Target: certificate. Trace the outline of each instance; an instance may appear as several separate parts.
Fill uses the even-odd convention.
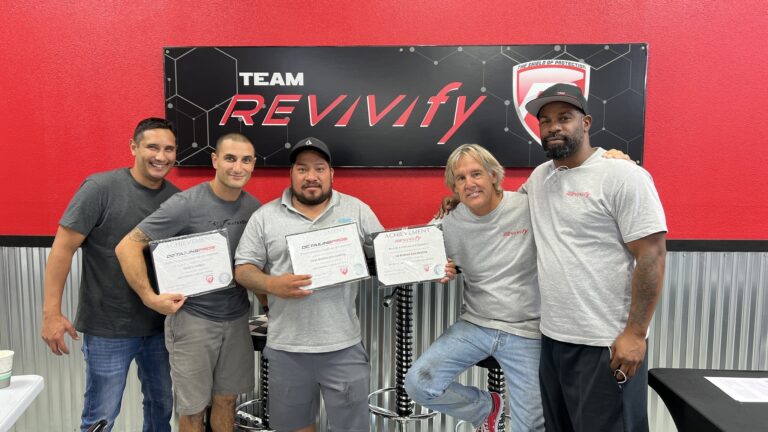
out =
[[[312,278],[312,284],[304,288],[311,290],[348,282],[369,277],[369,274],[358,230],[357,223],[349,223],[328,228],[285,236],[290,255],[294,274],[309,274]]]
[[[155,269],[159,293],[178,293],[187,296],[201,295],[216,290],[234,286],[232,266],[233,262],[230,253],[226,228],[207,232],[177,237],[161,240],[151,241],[149,245]]]
[[[375,233],[373,241],[378,280],[385,286],[410,284],[425,281],[437,280],[445,277],[445,266],[447,261],[442,230],[439,226],[433,225],[405,228]]]

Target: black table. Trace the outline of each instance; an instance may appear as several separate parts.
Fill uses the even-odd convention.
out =
[[[657,368],[649,371],[649,385],[657,392],[668,408],[677,428],[680,432],[693,431],[697,432],[716,431],[740,432],[753,431],[768,431],[768,403],[742,403],[733,399],[704,377],[768,378],[768,371],[741,371],[686,369],[671,369]]]

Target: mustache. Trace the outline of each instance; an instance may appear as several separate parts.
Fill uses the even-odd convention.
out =
[[[558,134],[551,134],[545,138],[545,141],[556,140],[562,140],[564,141],[568,139],[569,138],[564,135]]]

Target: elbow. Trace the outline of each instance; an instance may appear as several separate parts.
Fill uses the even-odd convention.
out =
[[[245,264],[239,264],[241,265],[236,265],[234,268],[234,274],[235,280],[238,284],[242,286],[247,287],[245,274],[248,270],[244,267],[248,266]]]
[[[126,252],[127,245],[126,244],[126,238],[124,237],[117,245],[114,250],[118,261],[124,261]]]

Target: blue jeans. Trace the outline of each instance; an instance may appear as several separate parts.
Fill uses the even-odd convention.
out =
[[[406,376],[405,383],[406,391],[413,400],[423,406],[476,425],[482,423],[490,413],[492,406],[490,394],[475,387],[469,387],[454,381],[459,374],[489,356],[493,356],[503,369],[510,398],[512,420],[511,425],[514,432],[544,430],[544,425],[538,375],[541,341],[518,336],[498,330],[478,326],[460,319],[430,346],[415,363]]]
[[[120,408],[130,363],[135,359],[142,391],[144,396],[143,405],[144,411],[143,432],[171,432],[170,421],[173,404],[169,363],[163,333],[148,337],[108,338],[84,334],[82,350],[86,365],[86,385],[81,423],[81,431],[85,431],[93,424],[105,418],[108,422],[107,431],[111,431]]]

